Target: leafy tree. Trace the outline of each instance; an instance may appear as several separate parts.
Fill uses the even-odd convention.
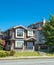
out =
[[[3,50],[2,40],[0,38],[0,50]]]
[[[51,15],[49,21],[45,21],[47,22],[43,25],[43,34],[45,37],[45,43],[49,46],[54,46],[54,15]]]
[[[0,39],[0,50],[3,50],[4,49],[5,41]]]

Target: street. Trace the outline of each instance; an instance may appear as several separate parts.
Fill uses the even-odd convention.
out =
[[[54,59],[19,59],[17,60],[0,60],[0,65],[54,65]]]

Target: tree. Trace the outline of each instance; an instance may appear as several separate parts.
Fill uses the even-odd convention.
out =
[[[0,38],[0,50],[3,50],[4,49],[5,41],[6,40],[1,40]]]
[[[49,46],[54,46],[54,15],[51,15],[49,21],[45,21],[47,22],[43,25],[43,34],[45,38],[45,43]]]

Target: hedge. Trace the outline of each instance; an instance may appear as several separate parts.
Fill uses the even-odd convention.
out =
[[[13,56],[15,53],[15,51],[6,51],[0,50],[0,57],[2,57]]]

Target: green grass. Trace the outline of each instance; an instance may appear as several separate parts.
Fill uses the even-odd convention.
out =
[[[16,52],[14,56],[16,57],[23,56],[43,56],[41,54],[35,51],[33,52]],[[45,56],[54,56],[54,53],[45,52]]]
[[[39,56],[41,55],[37,52],[16,52],[14,56]]]
[[[46,56],[54,56],[54,53],[52,53],[46,52]]]

